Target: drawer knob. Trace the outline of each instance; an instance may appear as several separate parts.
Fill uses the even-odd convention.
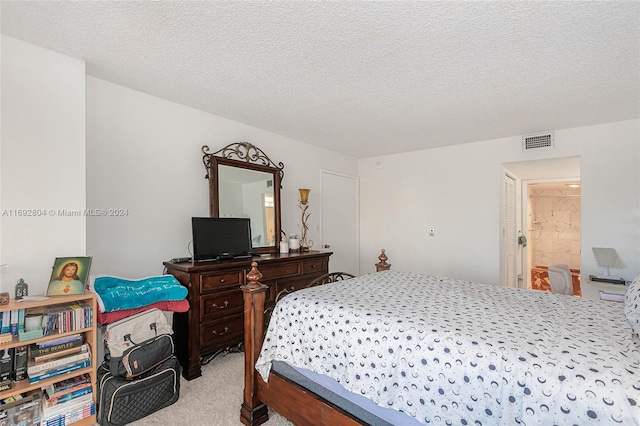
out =
[[[220,283],[225,283],[225,279],[223,277],[221,280],[220,278]]]
[[[213,303],[212,307],[220,309],[222,309],[226,308],[229,304],[229,303],[230,302],[226,301],[225,300],[224,305],[220,306],[215,303]]]
[[[216,335],[220,336],[224,335],[228,333],[229,329],[228,327],[225,327],[223,332],[219,333],[218,334],[217,330],[213,330],[213,334]]]

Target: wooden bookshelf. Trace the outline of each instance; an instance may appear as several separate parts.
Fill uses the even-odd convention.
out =
[[[0,343],[0,350],[8,349],[20,346],[49,340],[72,334],[83,334],[85,342],[89,345],[91,353],[91,366],[60,375],[34,383],[29,383],[28,379],[13,383],[13,387],[0,393],[0,399],[37,389],[41,389],[53,383],[86,373],[90,375],[92,384],[92,392],[94,403],[96,403],[97,363],[97,355],[98,351],[97,344],[98,339],[97,320],[97,309],[96,298],[93,293],[87,293],[83,295],[63,296],[53,296],[41,301],[21,301],[11,300],[9,304],[0,305],[0,313],[24,308],[27,313],[30,309],[57,306],[63,306],[83,301],[89,303],[92,308],[92,327],[78,329],[63,333],[56,333],[21,342],[16,335],[11,341],[6,343]],[[93,415],[72,424],[80,426],[97,424],[97,416]]]

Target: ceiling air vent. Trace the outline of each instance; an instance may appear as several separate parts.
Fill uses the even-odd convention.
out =
[[[546,133],[535,134],[523,136],[523,151],[539,150],[544,149],[554,149],[554,136],[553,132],[548,132]]]

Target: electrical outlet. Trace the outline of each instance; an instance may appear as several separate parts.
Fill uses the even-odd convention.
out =
[[[433,237],[434,235],[435,237],[435,230],[434,228],[430,228],[429,231],[429,236]]]

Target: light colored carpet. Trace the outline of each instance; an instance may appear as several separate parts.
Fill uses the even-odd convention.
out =
[[[242,424],[239,420],[243,389],[243,375],[244,353],[232,353],[214,358],[210,363],[202,367],[202,376],[191,381],[181,378],[180,396],[177,402],[132,424],[132,426],[184,425],[195,426],[215,426],[238,425]],[[274,412],[270,411],[268,421],[264,426],[292,426],[293,424]]]

